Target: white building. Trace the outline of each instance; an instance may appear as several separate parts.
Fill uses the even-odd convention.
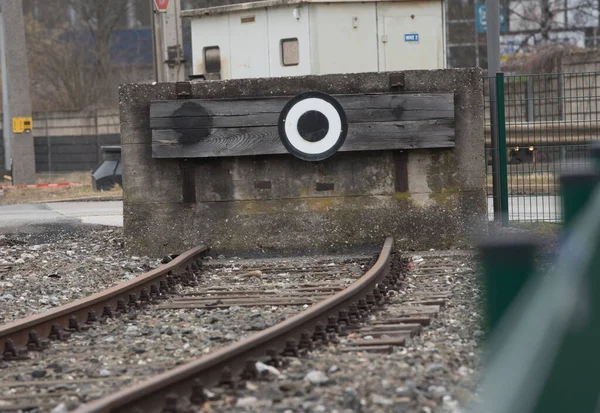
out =
[[[205,75],[207,79],[217,79],[292,76],[318,74],[444,68],[446,60],[443,0],[420,0],[416,1],[388,0],[355,1],[351,0],[268,0],[255,2],[182,11],[181,16],[192,18],[193,75]]]

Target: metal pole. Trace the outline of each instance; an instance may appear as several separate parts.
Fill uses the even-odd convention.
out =
[[[476,67],[480,67],[479,45],[479,36],[476,29],[475,30],[475,63]]]
[[[3,135],[5,147],[5,165],[10,166],[14,184],[31,184],[35,182],[35,159],[33,130],[15,130],[13,123],[13,118],[25,118],[28,122],[32,117],[29,87],[29,74],[27,60],[23,9],[21,0],[0,0],[1,27],[0,46],[1,53],[3,97]]]
[[[4,43],[4,15],[1,10],[2,4],[0,2],[0,57],[1,63],[2,85],[3,116],[3,132],[4,154],[4,169],[8,171],[12,169],[12,137],[10,133],[11,126],[10,115],[10,107],[5,105],[8,101],[8,86],[7,88],[8,79],[6,65],[6,56],[3,51],[5,50]]]
[[[52,163],[52,145],[51,140],[52,138],[48,132],[48,113],[45,113],[44,121],[45,125],[45,132],[47,143],[48,157],[47,155],[48,165],[48,171],[50,174],[53,172]]]
[[[499,4],[498,0],[486,0],[487,48],[487,56],[490,96],[490,112],[491,130],[492,158],[493,200],[494,218],[496,222],[502,222],[501,201],[499,175],[500,170],[498,155],[499,150],[498,141],[497,99],[496,84],[492,78],[496,76],[500,71],[499,36],[500,32],[499,21]]]
[[[159,74],[159,59],[161,58],[161,54],[158,48],[159,48],[157,32],[156,15],[155,9],[154,0],[148,0],[151,12],[152,37],[153,43],[153,66],[155,79],[157,82],[160,77]]]
[[[154,48],[156,80],[159,82],[170,82],[183,81],[185,76],[183,53],[183,46],[180,16],[180,0],[171,0],[166,11],[167,12],[159,12],[155,9],[154,2],[151,1],[153,13],[152,22]]]
[[[527,122],[534,122],[535,118],[534,117],[534,87],[533,80],[531,76],[527,76],[526,84],[527,90]]]

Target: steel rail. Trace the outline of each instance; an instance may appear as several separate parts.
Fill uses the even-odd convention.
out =
[[[76,329],[89,321],[100,318],[107,313],[117,312],[130,305],[134,305],[153,296],[164,294],[165,288],[172,277],[189,277],[191,271],[197,268],[199,263],[198,258],[209,249],[205,246],[198,246],[178,256],[168,263],[126,282],[118,284],[103,291],[56,308],[29,316],[0,326],[0,349],[4,349],[0,355],[0,359],[9,360],[14,351],[33,350],[42,350],[43,341],[50,338],[58,339],[65,330]],[[182,276],[176,273],[182,268],[186,271]]]
[[[364,298],[374,290],[390,273],[393,238],[387,238],[376,262],[363,276],[345,289],[297,314],[284,321],[230,345],[224,347],[206,356],[155,376],[148,380],[78,408],[74,413],[101,413],[132,412],[163,413],[167,397],[173,395],[179,398],[185,398],[191,396],[195,381],[200,380],[202,386],[210,387],[218,383],[225,371],[231,372],[232,377],[241,372],[248,361],[263,356],[270,349],[284,349],[291,338],[298,339],[302,333],[310,332],[319,323],[326,322],[330,315],[337,315],[340,310],[347,310],[349,306]]]

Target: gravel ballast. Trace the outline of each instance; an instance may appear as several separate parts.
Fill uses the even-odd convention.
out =
[[[108,229],[104,227],[76,228],[51,227],[41,233],[0,235],[0,323],[5,323],[64,304],[70,301],[88,296],[123,281],[131,279],[160,265],[160,260],[146,257],[127,256],[123,249],[122,229]]]
[[[403,347],[396,347],[390,355],[363,351],[343,352],[342,345],[353,342],[351,337],[341,335],[340,342],[320,347],[301,358],[286,358],[286,364],[270,371],[269,380],[245,382],[245,389],[230,390],[218,388],[206,390],[210,400],[202,411],[273,412],[432,412],[459,413],[472,397],[481,363],[477,346],[484,333],[480,330],[480,292],[472,256],[466,252],[431,252],[406,254],[414,259],[401,290],[393,296],[391,308],[372,314],[372,318],[392,316],[393,305],[412,299],[412,294],[430,290],[444,290],[452,293],[436,319]],[[27,360],[0,363],[0,407],[23,404],[23,411],[61,413],[208,353],[285,319],[302,310],[307,306],[228,307],[209,310],[195,308],[157,311],[155,306],[147,306],[120,317],[93,324],[88,330],[74,334],[65,342],[51,342],[50,348],[41,353],[30,352]],[[160,266],[160,259],[127,256],[123,251],[122,229],[90,228],[0,237],[0,268],[10,268],[0,272],[0,324],[81,298]],[[265,288],[278,294],[297,284],[335,281],[348,283],[360,276],[373,262],[372,258],[334,257],[245,260],[223,257],[213,259],[206,257],[197,287],[178,287],[178,294],[189,294],[216,287],[237,290]],[[334,267],[343,265],[346,276],[341,278]],[[435,272],[427,268],[437,265]]]
[[[407,275],[403,289],[392,298],[390,305],[382,311],[372,314],[371,319],[393,317],[393,306],[412,299],[413,294],[425,291],[451,291],[452,295],[433,322],[403,347],[396,347],[391,355],[363,351],[341,352],[341,345],[352,341],[347,337],[342,337],[339,344],[331,344],[314,350],[305,357],[285,359],[285,364],[280,370],[280,376],[267,381],[247,382],[245,390],[231,391],[216,389],[217,396],[211,403],[212,411],[219,412],[406,412],[430,413],[434,412],[457,413],[473,398],[481,363],[477,342],[482,338],[479,288],[472,258],[469,253],[453,252],[414,253],[417,260],[411,264],[413,268]],[[435,260],[443,268],[433,271],[419,266]]]
[[[159,305],[149,305],[123,316],[93,324],[84,331],[72,334],[65,342],[50,342],[50,347],[42,352],[28,352],[28,359],[0,363],[0,407],[21,406],[26,411],[59,413],[66,411],[194,359],[284,320],[304,309],[308,305],[245,307],[234,306],[210,310],[200,308],[178,309],[158,309]],[[18,265],[19,272],[10,272],[9,283],[16,285],[15,280],[34,279],[37,283],[29,283],[27,293],[14,300],[23,315],[43,310],[49,306],[30,305],[26,299],[31,296],[55,294],[66,289],[69,294],[63,292],[64,302],[90,294],[142,272],[160,263],[141,257],[126,257],[120,250],[119,230],[105,230],[86,234],[85,243],[68,237],[62,242],[44,243],[35,252],[55,259],[51,269],[22,254],[30,246],[15,238],[4,238],[11,255],[6,261]],[[207,257],[195,287],[178,286],[171,299],[211,289],[232,290],[253,290],[264,288],[277,294],[283,294],[295,285],[335,282],[348,284],[362,275],[366,264],[347,257],[333,257],[245,260]],[[61,271],[61,277],[35,277],[36,272]],[[19,318],[6,311],[5,318]],[[160,305],[167,305],[172,300],[162,300]],[[22,273],[28,277],[13,277]]]

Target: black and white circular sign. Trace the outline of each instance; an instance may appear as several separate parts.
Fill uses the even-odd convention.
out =
[[[321,92],[305,92],[294,97],[284,107],[279,118],[279,135],[283,144],[290,153],[303,160],[310,161],[318,161],[326,159],[333,155],[343,144],[346,138],[348,127],[346,116],[342,107],[333,97]]]

